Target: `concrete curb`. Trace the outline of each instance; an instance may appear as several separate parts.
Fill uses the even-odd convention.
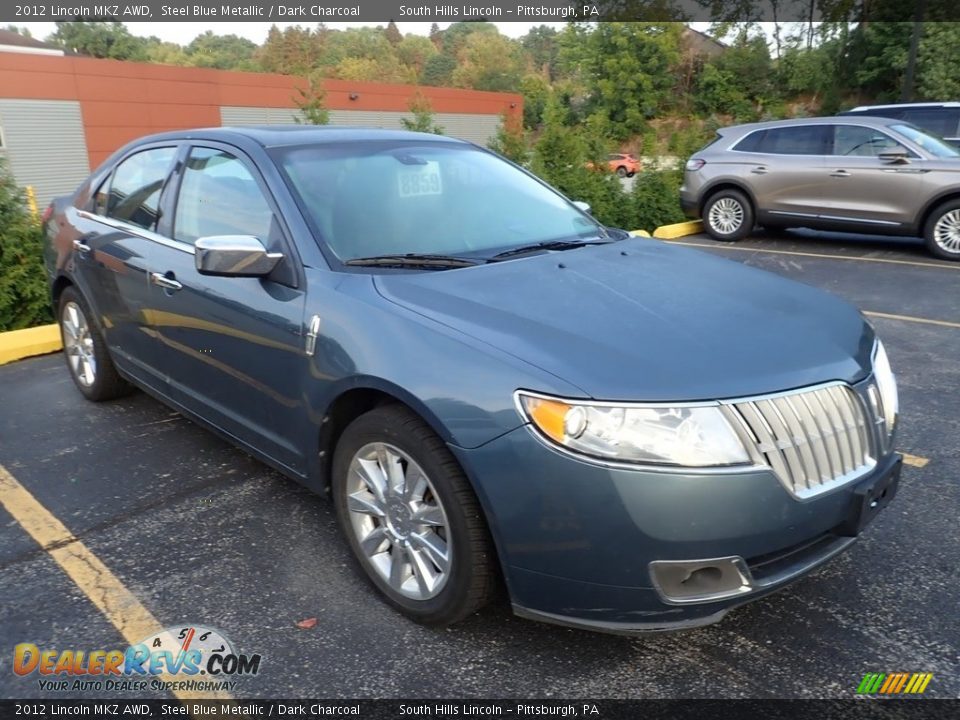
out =
[[[658,227],[653,233],[653,238],[664,239],[674,239],[703,232],[703,225],[701,221],[697,220]]]
[[[62,349],[62,342],[58,325],[52,324],[27,329],[0,333],[0,365],[28,357],[56,352]]]

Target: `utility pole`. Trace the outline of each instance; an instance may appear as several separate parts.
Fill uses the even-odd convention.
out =
[[[903,85],[901,95],[901,102],[908,102],[913,100],[914,94],[915,75],[919,44],[923,33],[923,19],[925,12],[926,0],[917,0],[915,11],[915,18],[913,26],[906,71],[904,77]]]

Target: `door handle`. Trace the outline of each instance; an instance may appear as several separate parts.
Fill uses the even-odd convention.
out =
[[[178,291],[183,287],[181,283],[172,278],[160,273],[154,272],[150,274],[150,282],[153,284],[168,290]]]
[[[751,173],[760,175],[765,174],[769,171],[765,166],[757,166],[751,170]]]
[[[852,175],[847,170],[839,169],[829,175],[832,177],[838,177],[840,178],[849,177]]]
[[[72,243],[73,248],[75,252],[82,253],[86,253],[91,251],[91,247],[83,242],[82,239],[75,239]]]

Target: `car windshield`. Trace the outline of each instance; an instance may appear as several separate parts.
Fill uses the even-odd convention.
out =
[[[548,187],[496,156],[469,145],[448,142],[400,141],[378,141],[346,144],[320,144],[276,149],[275,159],[319,235],[341,261],[374,256],[417,253],[483,257],[509,248],[545,242],[594,238],[606,234],[601,225]]]
[[[912,125],[900,124],[890,126],[896,131],[916,144],[932,155],[939,158],[951,158],[960,157],[960,151],[934,135]]]

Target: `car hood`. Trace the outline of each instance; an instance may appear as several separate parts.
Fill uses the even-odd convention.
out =
[[[587,397],[604,400],[679,401],[746,397],[836,380],[855,382],[869,373],[874,332],[856,309],[841,300],[806,285],[701,252],[650,240],[632,239],[616,243],[538,255],[464,269],[377,275],[374,283],[383,298],[496,347],[579,387]]]

